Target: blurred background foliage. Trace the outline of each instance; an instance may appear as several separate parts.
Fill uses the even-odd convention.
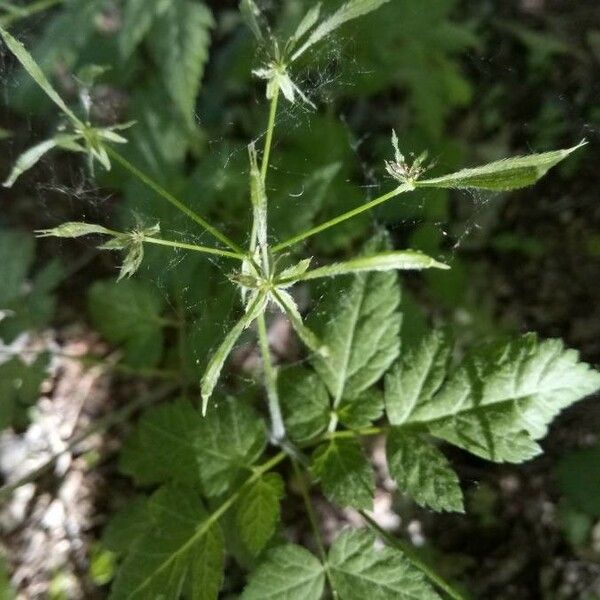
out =
[[[409,195],[311,240],[306,251],[323,259],[348,255],[375,227],[388,227],[398,247],[414,247],[450,262],[453,270],[405,278],[403,337],[410,342],[430,320],[450,326],[464,343],[504,333],[529,330],[564,338],[594,364],[600,362],[600,210],[597,196],[600,129],[600,6],[593,2],[550,0],[393,0],[381,10],[350,25],[301,66],[296,80],[320,110],[286,104],[279,118],[269,194],[273,214],[270,235],[279,240],[358,204],[387,187],[382,161],[391,153],[390,131],[396,128],[405,154],[428,150],[434,174],[514,154],[571,146],[585,136],[591,144],[538,185],[509,196],[425,191]],[[21,20],[8,10],[0,20],[25,42],[63,96],[75,104],[89,96],[92,121],[105,125],[135,119],[124,154],[135,164],[242,243],[249,219],[246,145],[265,129],[264,85],[250,74],[266,56],[241,24],[234,0],[66,0]],[[201,257],[150,247],[136,280],[115,284],[117,262],[82,242],[34,241],[30,231],[74,219],[122,227],[160,222],[164,237],[202,241],[202,233],[118,166],[92,180],[78,159],[55,153],[3,194],[0,222],[1,307],[0,340],[9,345],[22,332],[86,321],[110,342],[124,348],[124,364],[139,369],[182,367],[185,380],[196,381],[204,367],[207,355],[234,314],[235,300],[222,275],[227,266]],[[465,480],[475,482],[467,516],[431,518],[412,506],[398,507],[407,520],[419,513],[432,544],[422,550],[450,576],[467,582],[477,598],[598,598],[586,592],[598,575],[600,496],[597,437],[600,416],[597,405],[589,400],[562,417],[546,444],[548,453],[518,476],[508,467],[485,467],[457,456]],[[53,132],[61,120],[53,106],[5,52],[2,56],[1,173],[6,173],[22,149]],[[46,356],[27,366],[18,357],[0,363],[1,427],[23,428],[45,372]],[[288,31],[311,3],[307,0],[265,0],[261,4],[276,31]],[[561,534],[545,540],[539,514],[545,501],[554,504]]]

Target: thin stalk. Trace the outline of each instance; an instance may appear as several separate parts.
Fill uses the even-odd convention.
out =
[[[40,466],[16,481],[0,487],[0,503],[7,499],[15,490],[24,485],[33,482],[46,473],[63,454],[72,450],[78,445],[95,433],[103,432],[124,421],[136,411],[159,401],[169,394],[176,390],[178,386],[174,384],[166,384],[154,391],[140,396],[132,402],[98,420],[79,435],[74,437],[63,450],[54,454]]]
[[[158,245],[174,247],[209,254],[232,258],[239,260],[244,260],[247,258],[244,254],[220,249],[192,244],[168,240],[146,236],[145,235],[142,242]]]
[[[197,223],[214,237],[220,241],[236,253],[243,254],[243,250],[229,238],[207,222],[205,219],[189,208],[155,181],[132,164],[111,146],[107,145],[105,147],[109,156],[130,172],[146,185],[162,197],[191,219]]]
[[[354,209],[340,215],[315,227],[297,235],[275,246],[271,249],[273,253],[278,252],[301,241],[328,229],[375,207],[403,193],[414,190],[414,185],[404,184],[391,191]]]
[[[0,18],[0,25],[6,27],[19,20],[33,15],[39,12],[46,10],[64,2],[64,0],[39,0],[26,6],[22,6],[8,5],[11,7],[10,14]]]
[[[264,377],[265,387],[267,392],[268,406],[272,429],[271,434],[274,441],[279,442],[285,438],[286,434],[285,427],[281,411],[277,387],[277,376],[271,360],[265,317],[263,312],[257,317],[257,321],[259,338],[259,344],[263,362]]]
[[[300,490],[312,530],[314,535],[318,550],[324,564],[327,564],[327,557],[324,545],[313,508],[308,489],[304,480],[303,474],[296,460],[291,460],[297,477]]]
[[[279,94],[279,87],[277,87],[271,100],[270,106],[270,110],[265,143],[261,168],[261,179],[264,185],[266,181],[274,132]]]
[[[410,561],[417,568],[436,586],[446,594],[453,600],[465,600],[463,595],[447,582],[428,565],[419,558],[413,548],[408,544],[394,537],[382,528],[363,510],[359,510],[359,512],[370,528],[380,535],[387,543],[401,551]]]

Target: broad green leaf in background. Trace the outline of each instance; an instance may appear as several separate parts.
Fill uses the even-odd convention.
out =
[[[322,331],[316,331],[330,352],[327,358],[316,355],[312,358],[313,365],[329,389],[336,408],[344,396],[356,396],[376,383],[399,354],[399,336],[401,316],[398,310],[400,299],[400,290],[396,273],[392,272],[357,274],[343,287],[333,285],[326,296],[322,313],[331,319],[323,324]],[[364,254],[370,254],[389,242],[381,234],[367,245]],[[335,315],[335,319],[328,316]]]
[[[364,453],[359,441],[355,439],[343,439],[329,441],[317,448],[313,455],[313,473],[320,478],[323,491],[329,500],[342,506],[368,510],[372,510],[375,487],[375,480],[372,468]]]
[[[33,363],[29,364],[22,361],[18,356],[6,362],[0,363],[0,430],[13,426],[20,428],[25,426],[28,422],[28,410],[40,398],[40,389],[42,382],[49,376],[46,370],[50,357],[46,354],[41,354]],[[4,358],[0,350],[0,359]]]
[[[53,292],[64,276],[64,270],[61,263],[56,259],[47,263],[35,273],[30,273],[35,257],[35,240],[33,236],[19,231],[0,229],[0,263],[2,267],[2,277],[0,287],[0,338],[7,343],[12,341],[23,332],[38,329],[47,325],[55,312],[56,300]]]
[[[161,317],[164,301],[159,292],[152,286],[136,280],[126,280],[118,282],[110,281],[96,281],[88,291],[88,308],[93,325],[110,342],[124,347],[126,361],[132,366],[141,367],[153,366],[160,360],[163,348],[163,329],[165,322]]]
[[[560,340],[539,341],[535,335],[528,334],[510,342],[483,347],[465,358],[455,370],[449,373],[437,391],[435,384],[422,389],[415,405],[403,407],[403,398],[396,395],[402,388],[402,369],[395,371],[386,382],[386,406],[395,405],[396,422],[406,424],[422,424],[431,434],[487,459],[499,462],[521,462],[539,454],[541,450],[536,441],[546,434],[548,425],[560,411],[600,388],[600,374],[581,361],[576,351],[566,349]],[[433,361],[434,368],[439,368],[440,363]],[[439,374],[432,377],[436,384]]]
[[[123,23],[121,31],[119,33],[119,44],[123,58],[128,58],[135,49],[148,34],[153,23],[164,15],[165,11],[172,5],[175,0],[126,0],[123,15]]]
[[[173,481],[191,484],[199,482],[199,472],[195,443],[200,431],[201,419],[200,413],[186,400],[178,400],[171,403],[148,409],[142,416],[136,428],[127,441],[120,454],[120,467],[123,472],[131,476],[139,484],[143,485]]]
[[[272,549],[267,554],[264,560],[252,574],[249,582],[242,595],[240,600],[321,600],[324,588],[325,578],[324,567],[314,555],[301,546],[289,544]]]
[[[523,188],[532,185],[542,177],[553,167],[587,143],[583,141],[578,145],[568,149],[553,151],[545,153],[505,159],[476,168],[464,169],[455,173],[432,179],[417,182],[417,187],[435,187],[457,189],[482,189],[496,191],[506,191]]]
[[[311,370],[298,366],[281,370],[278,380],[278,387],[282,411],[287,433],[292,440],[299,443],[307,441],[326,431],[330,415],[330,402],[327,389],[316,373]]]
[[[449,462],[444,456],[439,449],[419,435],[393,428],[387,437],[386,450],[389,470],[391,475],[398,485],[401,491],[408,494],[420,505],[438,511],[464,511],[462,492],[459,485],[459,481]]]
[[[574,508],[596,518],[600,517],[600,446],[589,447],[572,451],[563,456],[557,466],[557,476],[560,489]]]
[[[329,17],[323,20],[312,32],[304,43],[296,50],[292,56],[292,61],[296,60],[309,48],[324,38],[347,22],[369,13],[377,9],[390,0],[350,0],[344,4],[334,13]]]
[[[273,473],[268,473],[259,478],[251,485],[245,488],[236,504],[236,523],[240,537],[247,549],[254,555],[258,555],[263,549],[274,533],[280,517],[280,501],[284,494],[284,482],[280,475]]]
[[[165,87],[188,124],[193,124],[196,99],[201,84],[201,80],[208,57],[208,50],[211,38],[210,30],[214,25],[212,14],[204,4],[189,0],[177,0],[172,2],[165,12],[155,22],[151,32],[151,45],[155,62],[159,67]]]
[[[159,489],[149,500],[148,506],[150,525],[147,532],[136,542],[120,568],[110,595],[110,600],[146,600],[150,598],[160,598],[166,600],[178,600],[186,583],[192,587],[194,600],[212,600],[217,598],[222,579],[224,560],[224,541],[219,525],[207,520],[207,514],[198,496],[192,489],[181,486],[169,486]]]
[[[139,537],[146,532],[151,522],[148,507],[148,498],[144,496],[140,496],[130,501],[111,516],[102,533],[101,543],[105,548],[119,556],[123,556],[127,554],[129,550]]]
[[[217,496],[223,493],[243,475],[261,455],[267,442],[267,433],[265,423],[247,402],[230,398],[219,401],[216,407],[210,411],[206,417],[201,420],[200,428],[196,441],[196,448],[203,491],[209,496]]]
[[[404,557],[400,551],[387,547],[380,549],[375,548],[376,537],[372,532],[355,530],[343,532],[334,542],[329,552],[328,560],[335,588],[340,600],[363,600],[367,599],[390,600],[441,600],[439,596],[425,580],[421,572]]]
[[[10,578],[7,566],[7,562],[5,557],[3,553],[0,553],[0,600],[14,600],[16,596],[15,592],[10,583]]]
[[[417,344],[403,350],[403,355],[396,365],[389,371],[385,378],[386,392],[385,396],[387,416],[391,424],[402,424],[417,404],[428,401],[440,387],[447,375],[452,349],[452,345],[447,333],[441,330],[433,330]]]

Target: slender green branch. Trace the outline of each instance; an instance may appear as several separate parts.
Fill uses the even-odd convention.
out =
[[[296,460],[291,460],[297,477],[300,490],[306,510],[307,515],[313,532],[316,544],[324,565],[327,565],[327,557],[324,545],[312,504],[308,490],[304,479],[304,475]]]
[[[277,375],[272,363],[264,312],[257,317],[257,322],[259,338],[259,344],[263,362],[264,378],[265,386],[267,393],[269,413],[270,417],[272,430],[271,433],[274,440],[278,442],[284,439],[286,434],[279,399],[277,387]]]
[[[51,8],[64,2],[64,0],[39,0],[26,6],[20,6],[10,5],[11,7],[10,13],[0,19],[0,25],[7,27],[17,21],[28,17],[40,12]]]
[[[236,253],[243,254],[243,250],[229,238],[207,222],[205,219],[189,208],[155,181],[132,164],[111,146],[107,145],[105,147],[109,156],[130,172],[146,185],[202,227],[208,232]]]
[[[144,236],[143,242],[152,244],[184,249],[198,252],[232,258],[239,260],[244,260],[247,258],[244,254],[215,248],[180,242],[151,237],[149,236]]]
[[[103,432],[124,421],[136,411],[159,401],[177,389],[177,384],[167,384],[149,393],[140,395],[137,399],[132,402],[96,421],[91,426],[71,440],[62,451],[55,453],[40,466],[16,481],[5,485],[0,488],[0,503],[7,499],[15,490],[26,484],[34,482],[48,471],[61,456],[73,449],[95,433]]]
[[[263,156],[261,167],[261,179],[264,185],[266,181],[269,165],[270,155],[272,144],[276,118],[279,94],[279,87],[277,87],[271,100],[270,106],[270,110]]]
[[[360,206],[312,228],[289,239],[275,246],[270,250],[275,253],[328,229],[375,207],[403,193],[414,190],[414,185],[404,184],[395,189]]]
[[[413,548],[408,544],[399,539],[395,538],[382,528],[363,510],[359,510],[359,512],[368,525],[388,543],[402,552],[431,582],[445,593],[453,600],[465,600],[464,596],[439,575],[428,565],[419,558]]]

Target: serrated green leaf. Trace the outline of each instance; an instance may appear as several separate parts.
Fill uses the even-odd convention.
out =
[[[144,485],[177,481],[182,483],[193,484],[199,481],[196,441],[200,431],[201,417],[198,411],[186,400],[179,400],[175,402],[148,409],[142,416],[136,429],[127,441],[120,455],[120,467],[123,472],[132,477],[139,484]]]
[[[278,387],[282,411],[287,433],[291,440],[300,443],[313,439],[325,431],[329,422],[330,412],[330,402],[326,387],[316,373],[302,367],[293,367],[284,369],[280,374],[278,380]]]
[[[405,411],[399,410],[404,423],[419,423],[427,427],[431,434],[487,459],[499,462],[522,462],[540,453],[540,448],[536,441],[545,435],[550,422],[563,409],[600,388],[600,373],[591,369],[589,365],[580,361],[577,351],[565,349],[561,340],[538,341],[535,335],[528,334],[511,342],[493,345],[471,353],[445,381],[431,398],[421,395],[417,404]],[[390,399],[386,404],[401,402],[397,399]]]
[[[419,270],[431,268],[446,269],[451,268],[418,251],[406,250],[404,251],[393,251],[370,256],[365,256],[344,262],[336,263],[308,271],[301,275],[300,280],[308,280],[333,277],[364,272],[381,272],[397,270]]]
[[[0,27],[0,35],[9,49],[36,83],[46,94],[63,112],[67,117],[73,121],[76,125],[83,126],[83,124],[67,106],[61,97],[48,80],[29,52],[25,49],[24,45],[13,37],[8,31]]]
[[[267,473],[244,489],[236,505],[236,522],[240,537],[247,549],[254,555],[258,555],[272,536],[280,518],[280,501],[284,494],[284,483],[281,477],[275,473]]]
[[[267,441],[267,433],[265,423],[247,403],[230,398],[223,400],[202,419],[196,445],[200,476],[204,492],[209,496],[217,496],[227,491],[262,454]]]
[[[320,478],[323,491],[328,499],[344,507],[348,506],[359,509],[371,510],[373,505],[373,498],[375,491],[375,482],[373,470],[363,451],[359,442],[355,439],[332,440],[318,447],[313,455],[313,470],[316,476]]]
[[[208,51],[211,40],[210,31],[214,25],[211,11],[203,4],[189,0],[178,0],[171,3],[165,12],[154,23],[151,34],[151,44],[155,60],[159,67],[166,89],[188,123],[193,123],[196,100],[205,66],[208,59]]]
[[[400,301],[400,290],[396,273],[392,272],[357,274],[347,285],[333,285],[325,296],[323,315],[335,315],[335,319],[326,320],[321,331],[315,330],[330,353],[327,358],[316,355],[312,357],[313,365],[329,389],[336,407],[343,397],[352,398],[376,383],[399,354],[401,314],[398,309]],[[366,253],[371,254],[387,242],[387,238],[381,234],[366,246]]]
[[[147,530],[150,524],[150,516],[148,510],[148,497],[141,496],[128,503],[111,516],[102,533],[102,545],[113,553],[122,556],[126,555],[132,546]]]
[[[256,295],[254,299],[249,301],[247,310],[237,323],[233,326],[211,358],[201,381],[202,409],[203,415],[206,415],[209,400],[213,392],[225,362],[238,339],[246,328],[253,322],[264,308],[266,296],[261,292]]]
[[[390,423],[394,425],[403,423],[417,404],[426,402],[432,397],[442,384],[447,374],[452,351],[452,345],[448,335],[443,330],[433,330],[415,346],[405,349],[401,359],[386,376],[385,380],[386,392],[385,396],[387,413]]]
[[[354,396],[350,398],[343,398],[337,411],[337,414],[340,422],[350,429],[358,429],[370,426],[375,421],[379,419],[383,414],[384,406],[384,398],[382,393],[376,389],[372,388],[362,393],[358,396]]]
[[[224,558],[224,543],[219,524],[207,522],[207,514],[198,496],[189,488],[178,486],[168,486],[160,489],[153,495],[148,504],[151,524],[147,532],[138,540],[121,566],[111,591],[110,600],[143,600],[159,598],[166,600],[178,600],[185,585],[191,580],[195,599],[209,600],[216,599],[221,584]]]
[[[302,276],[308,269],[310,265],[312,258],[307,258],[309,259],[304,259],[295,264],[291,266],[286,268],[279,273],[277,279],[279,281],[288,280],[292,282],[288,285],[284,284],[277,286],[284,289],[290,286]]]
[[[496,191],[505,191],[518,189],[532,185],[542,177],[553,167],[587,143],[584,141],[571,148],[526,156],[510,158],[494,162],[477,168],[465,169],[452,174],[432,179],[417,182],[417,187],[431,187],[457,189],[482,189]]]
[[[240,600],[320,600],[322,596],[325,582],[325,574],[323,566],[314,555],[307,550],[300,546],[290,544],[272,549],[267,555],[265,559],[254,572],[242,595]]]
[[[375,548],[376,539],[374,534],[368,531],[344,531],[334,542],[329,552],[328,561],[337,594],[340,600],[363,600],[369,598],[381,600],[441,600],[439,596],[425,580],[421,572],[404,557],[400,551],[387,547],[380,549]]]
[[[153,367],[160,359],[163,347],[163,338],[161,314],[163,305],[163,300],[159,293],[151,286],[135,280],[126,280],[118,283],[111,281],[99,281],[93,284],[88,293],[88,308],[93,324],[108,341],[124,346],[126,362],[136,367]]]
[[[377,9],[390,0],[350,0],[344,4],[334,13],[319,24],[304,43],[292,56],[292,61],[296,60],[309,48],[324,38],[347,22],[369,13]]]
[[[175,0],[128,0],[125,4],[123,14],[123,22],[121,30],[119,33],[119,42],[121,53],[124,58],[128,58],[136,48],[147,35],[153,23],[162,16]]]
[[[420,505],[438,511],[464,511],[463,497],[458,478],[450,464],[440,450],[419,435],[396,429],[392,429],[387,438],[386,451],[389,470],[391,475],[398,485],[401,491],[408,494]]]

